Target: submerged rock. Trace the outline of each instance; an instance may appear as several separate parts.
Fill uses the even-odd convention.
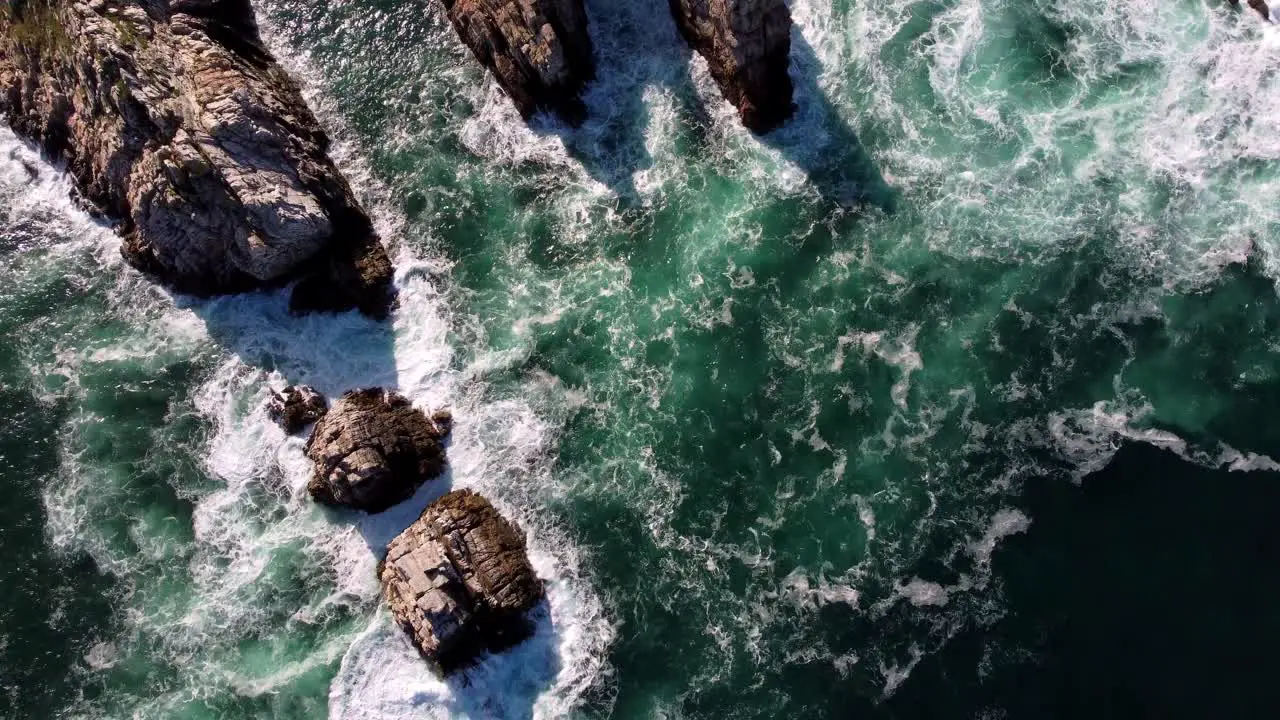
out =
[[[287,434],[295,434],[322,417],[328,411],[328,402],[323,395],[310,386],[298,386],[290,385],[279,393],[272,391],[267,406],[269,418],[281,425]]]
[[[436,424],[401,395],[377,388],[346,392],[317,423],[306,446],[306,453],[315,465],[308,489],[313,498],[325,504],[350,507],[371,512],[380,512],[410,497],[419,486],[445,469],[446,457],[441,441],[450,429],[451,423]]]
[[[503,517],[486,499],[465,489],[447,494],[428,506],[418,520],[392,541],[379,572],[384,596],[395,620],[421,654],[440,674],[447,674],[470,663],[485,651],[500,652],[529,637],[533,628],[526,614],[543,599],[544,589],[527,558],[524,536],[518,527]]]
[[[777,127],[791,116],[793,88],[788,72],[790,45],[791,18],[784,0],[669,0],[670,7],[681,33],[692,48],[706,59],[711,73],[726,99],[737,108],[743,124],[753,132],[764,133]]]
[[[297,311],[358,309],[373,316],[385,316],[392,302],[390,260],[348,184],[327,155],[329,141],[292,80],[263,46],[249,0],[20,0],[0,6],[0,108],[17,134],[39,144],[50,158],[64,163],[79,193],[119,227],[125,260],[177,291],[203,296],[276,286],[301,279],[291,306]]]
[[[526,119],[539,109],[553,110],[571,124],[579,124],[586,113],[579,95],[583,87],[594,76],[594,62],[583,0],[441,0],[458,35],[483,65],[490,70]]]

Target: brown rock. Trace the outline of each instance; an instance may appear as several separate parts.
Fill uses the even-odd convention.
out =
[[[393,617],[425,659],[442,675],[468,665],[485,651],[500,652],[529,637],[533,628],[526,614],[544,598],[544,588],[527,559],[524,537],[519,528],[501,516],[485,498],[466,490],[451,492],[428,506],[418,520],[390,543],[387,556],[379,571],[384,595]]]
[[[39,144],[50,158],[64,163],[79,193],[119,227],[125,260],[175,290],[202,296],[278,286],[299,278],[303,281],[292,305],[297,310],[357,308],[375,317],[387,314],[391,304],[391,263],[349,186],[327,155],[329,141],[294,83],[262,45],[249,0],[20,0],[0,5],[0,109],[18,134]]]
[[[579,96],[583,86],[594,76],[594,63],[583,0],[442,0],[456,32],[481,63],[490,70],[526,119],[539,109],[553,110],[575,126],[585,117],[585,108]]]
[[[1249,6],[1259,13],[1262,17],[1270,22],[1270,10],[1268,4],[1263,0],[1247,0]],[[1233,7],[1239,7],[1239,0],[1229,0],[1229,1]]]
[[[682,34],[691,47],[706,59],[711,72],[726,99],[737,108],[743,124],[754,132],[763,133],[778,127],[792,114],[793,86],[788,73],[791,23],[789,11],[783,0],[669,0],[671,11]]]
[[[267,411],[270,418],[282,426],[287,434],[296,434],[310,424],[320,419],[328,411],[328,402],[323,395],[310,386],[290,386],[278,393],[272,391],[267,406]]]
[[[377,388],[346,392],[317,423],[306,446],[306,453],[316,467],[307,489],[316,501],[331,505],[351,507],[369,512],[380,512],[410,497],[423,482],[440,474],[446,466],[445,450],[440,442],[449,430],[437,426],[403,396]]]

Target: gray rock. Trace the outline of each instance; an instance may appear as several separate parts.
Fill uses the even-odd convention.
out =
[[[527,638],[533,630],[527,613],[543,599],[544,588],[527,559],[524,537],[518,526],[503,518],[485,498],[466,490],[450,492],[427,507],[418,520],[389,544],[387,556],[379,571],[383,592],[393,617],[425,659],[442,675],[466,666],[486,651],[499,652]]]
[[[306,446],[306,453],[314,464],[314,472],[307,489],[315,500],[329,505],[350,507],[371,512],[380,512],[410,497],[419,486],[445,469],[446,457],[442,441],[452,425],[439,426],[402,396],[376,387],[345,393],[316,424]]]
[[[329,141],[292,80],[262,45],[249,0],[18,0],[0,6],[0,109],[19,135],[39,144],[48,156],[64,163],[79,193],[116,225],[123,237],[122,252],[127,261],[177,291],[203,296],[277,286],[301,279],[292,303],[294,310],[337,310],[355,307],[373,316],[384,316],[391,306],[391,263],[349,186],[327,155]]]
[[[539,109],[553,110],[575,126],[585,117],[585,108],[579,96],[583,86],[594,76],[594,62],[583,0],[441,0],[457,33],[481,63],[490,70],[526,119]]]
[[[321,418],[328,411],[328,402],[323,395],[310,386],[290,386],[278,393],[272,391],[267,406],[267,411],[270,418],[282,426],[286,433],[295,434]]]
[[[706,59],[711,73],[726,99],[737,108],[743,125],[760,134],[774,129],[791,116],[793,89],[788,71],[790,46],[791,17],[784,0],[669,0],[671,11],[682,34],[691,47]]]

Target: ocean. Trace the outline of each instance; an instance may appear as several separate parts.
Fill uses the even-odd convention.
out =
[[[941,718],[1273,717],[1280,704],[1274,649],[1280,641],[1280,463],[1280,294],[1280,29],[1225,1],[793,0],[792,68],[798,110],[786,127],[760,138],[745,131],[659,0],[587,0],[598,65],[578,130],[543,115],[526,124],[457,39],[438,2],[261,0],[255,4],[268,46],[297,78],[335,141],[334,154],[392,251],[401,306],[387,324],[354,315],[290,317],[283,291],[203,300],[168,294],[122,263],[115,234],[73,202],[70,182],[6,129],[0,134],[0,542],[0,718]],[[374,573],[385,544],[449,487],[477,489],[523,528],[548,596],[530,640],[445,681],[434,677],[388,618]],[[303,438],[285,436],[264,412],[270,389],[306,382],[332,397],[357,386],[393,386],[422,407],[453,409],[449,473],[379,516],[320,508],[307,497]]]

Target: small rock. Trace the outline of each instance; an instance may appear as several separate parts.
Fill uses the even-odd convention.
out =
[[[267,411],[270,418],[277,423],[289,434],[296,434],[310,424],[320,419],[328,411],[328,402],[323,395],[310,386],[297,386],[291,385],[278,393],[273,391],[267,405]]]
[[[524,535],[517,526],[504,518],[485,498],[468,490],[453,491],[429,505],[418,520],[388,544],[388,553],[379,570],[384,595],[395,621],[422,655],[442,676],[468,665],[484,652],[500,652],[527,638],[534,630],[526,614],[544,598],[544,588],[527,559]]]
[[[306,446],[306,453],[316,466],[308,489],[313,498],[325,504],[350,507],[371,512],[380,512],[410,497],[421,484],[444,471],[447,461],[441,441],[449,428],[439,426],[401,395],[377,387],[348,392],[318,421]]]
[[[438,431],[442,436],[451,433],[453,425],[453,418],[451,412],[445,408],[432,413],[431,419]]]

